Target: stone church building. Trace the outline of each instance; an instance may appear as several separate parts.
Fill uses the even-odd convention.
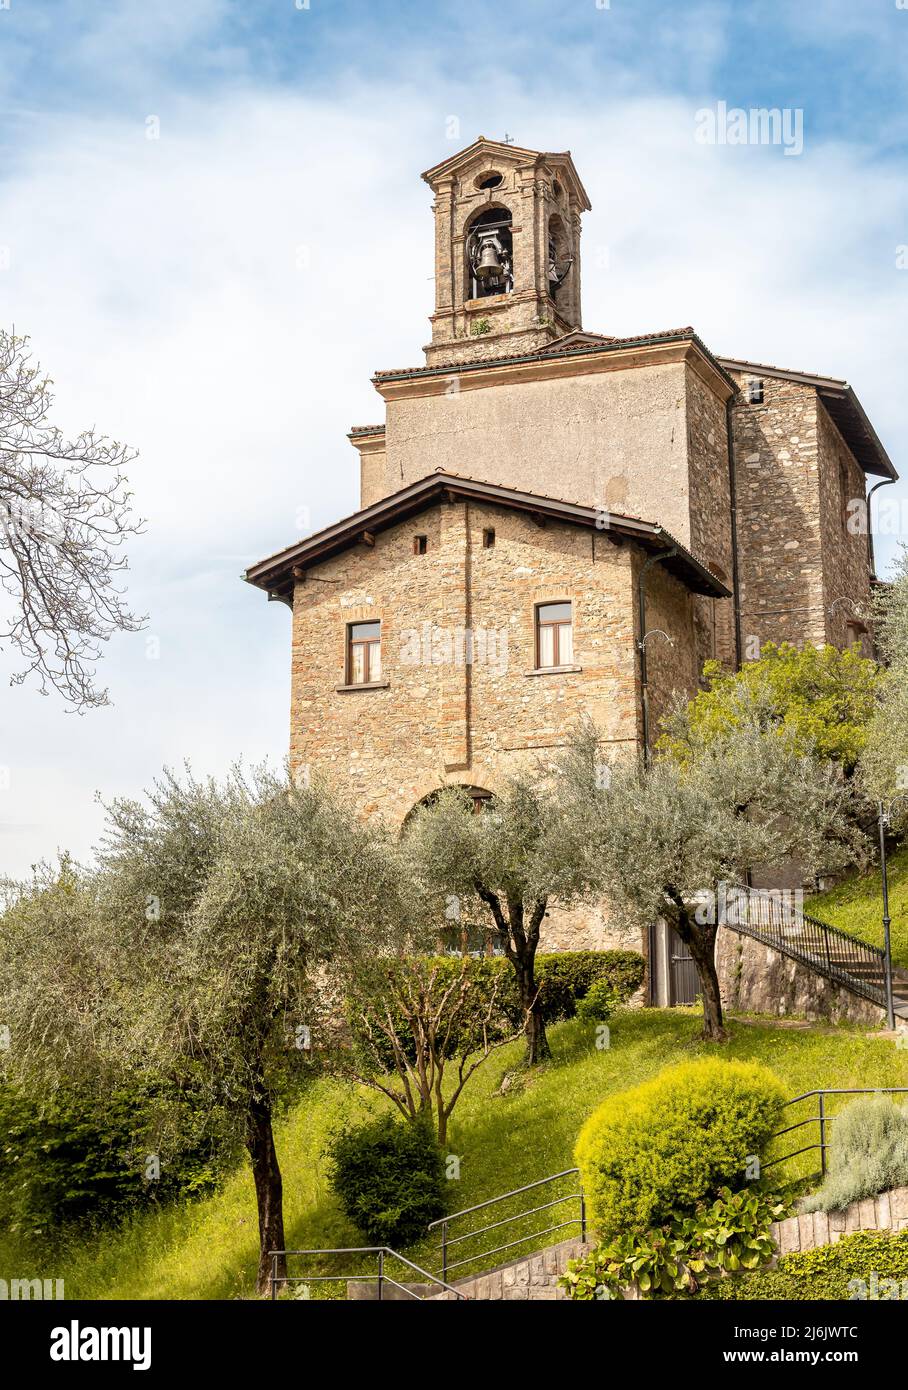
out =
[[[704,661],[715,656],[730,667],[758,655],[763,641],[871,646],[866,617],[873,576],[872,540],[865,523],[867,482],[895,479],[892,463],[851,387],[843,381],[715,355],[689,326],[622,338],[583,330],[581,312],[581,227],[590,201],[569,153],[542,153],[482,138],[423,174],[434,195],[435,305],[424,364],[377,371],[373,379],[384,419],[349,431],[361,465],[358,511],[250,567],[245,578],[292,609],[291,762],[326,772],[352,794],[361,812],[401,825],[414,805],[448,783],[489,795],[521,760],[559,746],[580,716],[591,716],[603,732],[605,758],[651,748],[672,692],[695,693]],[[552,914],[544,942],[551,948],[610,944],[610,930],[600,914]]]

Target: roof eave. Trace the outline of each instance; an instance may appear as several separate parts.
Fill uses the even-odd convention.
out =
[[[673,551],[666,564],[692,591],[715,597],[730,597],[728,589],[684,547],[658,524],[613,514],[608,527],[602,528],[599,510],[447,474],[434,474],[302,541],[248,568],[243,579],[273,595],[293,588],[294,569],[306,569],[357,543],[363,534],[383,530],[445,495],[462,497],[596,529],[639,542],[645,549]]]

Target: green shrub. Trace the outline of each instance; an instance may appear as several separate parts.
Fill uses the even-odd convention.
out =
[[[537,957],[536,977],[540,986],[545,1022],[554,1022],[574,1017],[580,1000],[588,995],[594,984],[602,982],[612,986],[618,1004],[623,1004],[639,989],[644,977],[645,963],[642,954],[629,950],[592,951],[543,954]]]
[[[605,980],[598,980],[593,982],[588,992],[577,1004],[577,1016],[586,1023],[607,1022],[622,1002],[620,994],[613,985]]]
[[[372,1245],[407,1245],[425,1234],[428,1224],[445,1213],[445,1183],[443,1158],[428,1122],[408,1123],[386,1114],[371,1122],[336,1135],[329,1149],[329,1178],[349,1219]]]
[[[852,1202],[876,1195],[891,1188],[908,1184],[908,1112],[883,1095],[858,1098],[846,1106],[835,1119],[831,1127],[828,1176],[820,1189],[808,1199],[804,1206],[805,1211],[841,1210]]]
[[[674,1298],[693,1294],[706,1279],[732,1275],[740,1269],[755,1269],[770,1260],[774,1247],[770,1234],[771,1222],[782,1219],[788,1207],[775,1193],[754,1187],[735,1193],[723,1187],[713,1204],[700,1203],[693,1215],[676,1215],[663,1227],[643,1233],[625,1232],[581,1258],[570,1262],[560,1282],[574,1301],[621,1298],[621,1290],[635,1283],[644,1299]]]
[[[841,1238],[835,1245],[826,1245],[813,1250],[783,1256],[775,1269],[744,1274],[704,1287],[700,1296],[712,1300],[861,1300],[878,1301],[908,1297],[908,1231],[898,1232],[861,1232]],[[896,1292],[891,1281],[900,1286]]]
[[[714,1197],[723,1185],[739,1186],[752,1156],[760,1156],[778,1124],[785,1093],[773,1073],[762,1065],[709,1058],[668,1067],[651,1080],[607,1099],[588,1119],[579,1136],[574,1154],[588,1202],[592,1227],[605,1239],[623,1230],[642,1232],[669,1220],[675,1212],[692,1211],[698,1201]]]
[[[218,1109],[212,1109],[190,1088],[177,1089],[164,1083],[145,1078],[98,1096],[63,1089],[41,1104],[10,1085],[0,1085],[0,1225],[18,1233],[38,1235],[68,1224],[114,1222],[135,1208],[211,1191],[235,1150]],[[160,1177],[150,1180],[145,1176],[146,1156],[156,1154],[160,1162]]]

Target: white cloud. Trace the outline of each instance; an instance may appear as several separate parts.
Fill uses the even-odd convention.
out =
[[[643,331],[691,322],[714,350],[850,377],[897,460],[907,431],[899,402],[901,329],[908,274],[895,271],[895,245],[908,240],[905,180],[856,149],[814,146],[798,160],[775,151],[703,149],[694,142],[692,102],[564,99],[556,111],[509,82],[478,119],[475,90],[451,94],[423,70],[419,89],[371,84],[318,98],[246,87],[194,102],[168,92],[160,104],[161,139],[146,140],[143,108],[129,120],[74,119],[39,123],[0,192],[0,241],[11,246],[12,264],[0,281],[7,319],[32,335],[36,352],[56,380],[60,421],[75,429],[88,422],[141,448],[132,481],[149,533],[133,545],[132,602],[151,613],[149,632],[161,639],[160,659],[147,660],[145,634],[116,639],[102,668],[116,707],[77,719],[27,688],[6,694],[2,762],[11,765],[11,791],[0,794],[5,866],[16,871],[59,845],[85,855],[101,824],[91,793],[136,792],[167,762],[191,756],[200,770],[218,770],[239,754],[281,757],[286,747],[289,688],[289,612],[238,581],[244,565],[296,538],[298,511],[308,508],[312,530],[356,508],[356,455],[343,436],[351,424],[381,420],[381,403],[368,381],[374,368],[420,363],[432,300],[431,196],[417,175],[456,146],[443,141],[447,111],[462,110],[461,144],[508,125],[524,144],[571,149],[594,203],[583,240],[586,325],[612,333]]]

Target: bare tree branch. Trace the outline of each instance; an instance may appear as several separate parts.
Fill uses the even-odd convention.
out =
[[[23,665],[10,676],[13,685],[35,676],[42,695],[53,689],[79,711],[109,703],[108,692],[95,684],[95,666],[104,643],[115,633],[138,631],[146,620],[129,611],[116,580],[128,566],[122,547],[127,537],[141,533],[144,523],[131,512],[131,495],[123,469],[136,458],[136,452],[89,429],[69,441],[47,420],[53,403],[52,383],[31,361],[27,338],[0,331],[0,583],[11,601],[0,616],[0,639],[18,652]]]

